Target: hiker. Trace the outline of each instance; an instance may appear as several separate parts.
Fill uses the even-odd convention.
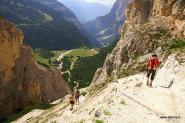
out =
[[[80,91],[77,89],[75,93],[76,105],[78,104],[79,106],[79,103]]]
[[[158,58],[156,54],[153,54],[151,58],[148,60],[147,67],[147,72],[148,70],[147,77],[147,81],[146,86],[148,86],[152,87],[153,81],[155,77],[156,73],[156,71],[159,67],[160,63]],[[149,81],[150,78],[150,83]]]
[[[69,97],[69,99],[71,106],[70,110],[72,111],[75,103],[75,98],[74,93],[70,95],[72,96]]]

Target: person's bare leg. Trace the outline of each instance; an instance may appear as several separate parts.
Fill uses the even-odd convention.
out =
[[[152,87],[155,76],[155,71],[153,71],[151,76],[150,87]]]
[[[149,70],[148,71],[147,75],[146,78],[147,76],[147,81],[146,86],[149,86],[149,80],[151,75],[149,74],[151,74]]]
[[[70,110],[72,110],[72,103],[71,106]]]
[[[73,103],[71,106],[71,110],[73,110],[73,105],[74,107]]]
[[[149,77],[147,77],[147,81],[146,86],[150,85],[149,84]]]
[[[80,102],[79,103],[79,96],[77,100],[78,100],[78,106]]]
[[[151,78],[150,87],[152,87],[153,81]]]

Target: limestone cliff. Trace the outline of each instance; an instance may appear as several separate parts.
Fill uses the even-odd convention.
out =
[[[140,58],[140,56],[147,55],[154,52],[158,54],[162,61],[169,53],[169,48],[175,39],[184,40],[185,36],[185,0],[141,0],[143,1],[137,0],[133,0],[128,6],[126,13],[126,20],[122,28],[122,36],[116,47],[114,49],[111,54],[108,55],[104,64],[103,68],[98,69],[94,77],[93,82],[98,84],[99,83],[104,82],[108,79],[119,78],[120,76],[124,76],[136,73],[145,69],[146,58]]]
[[[0,75],[0,121],[3,117],[12,113],[18,109],[20,109],[27,105],[40,103],[45,102],[49,100],[55,100],[62,97],[68,93],[66,85],[61,76],[59,71],[56,71],[45,68],[37,64],[32,50],[30,47],[23,45],[23,39],[24,37],[22,31],[18,30],[14,25],[1,18],[0,19]]]

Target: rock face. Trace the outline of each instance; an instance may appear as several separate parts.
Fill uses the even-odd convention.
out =
[[[54,71],[43,67],[37,64],[32,50],[30,47],[23,45],[23,35],[22,31],[18,30],[14,25],[1,18],[0,19],[0,42],[1,46],[0,51],[0,104],[0,121],[4,117],[14,112],[15,111],[24,107],[27,105],[41,103],[46,102],[49,100],[55,100],[62,97],[68,93],[67,88],[64,81],[62,80],[61,75],[59,71]]]
[[[185,39],[185,0],[143,0],[141,1],[137,0],[133,0],[128,6],[126,13],[126,20],[122,28],[122,35],[120,40],[117,44],[112,53],[108,55],[104,64],[103,68],[98,69],[94,77],[93,82],[98,84],[107,80],[107,78],[115,78],[121,75],[126,75],[130,73],[135,73],[140,71],[144,69],[145,64],[145,60],[139,60],[139,56],[146,55],[150,53],[156,52],[160,56],[161,60],[167,53],[166,53],[172,43],[172,39]]]
[[[129,0],[117,0],[114,5],[110,12],[107,15],[99,17],[92,21],[85,24],[84,23],[84,27],[89,34],[93,36],[103,45],[109,44],[114,41],[118,39],[119,39],[120,33],[120,29],[124,21],[125,17],[125,10],[128,4]]]

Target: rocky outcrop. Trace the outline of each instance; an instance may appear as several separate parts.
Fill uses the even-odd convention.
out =
[[[1,26],[0,35],[0,42],[1,46],[0,51],[0,104],[0,121],[4,117],[12,113],[17,110],[21,109],[27,105],[36,104],[45,102],[55,100],[62,97],[67,94],[67,87],[64,82],[59,71],[56,71],[45,68],[37,64],[32,50],[30,47],[23,45],[23,39],[24,37],[22,31],[18,30],[14,25],[1,18],[0,19],[0,28]]]
[[[105,16],[101,16],[92,21],[85,24],[84,23],[84,28],[85,28],[87,32],[98,40],[100,44],[105,45],[109,44],[118,39],[119,39],[120,33],[120,29],[125,19],[125,10],[128,4],[129,0],[117,0],[113,6],[113,7],[110,12],[106,15]]]
[[[136,73],[145,69],[145,60],[139,60],[139,57],[148,55],[150,53],[156,52],[162,60],[169,53],[168,50],[172,43],[172,39],[185,39],[185,1],[183,0],[144,0],[140,1],[136,0],[133,0],[128,6],[126,13],[126,20],[122,28],[122,35],[120,40],[117,44],[112,53],[107,56],[104,66],[98,70],[94,77],[93,82],[98,84],[99,83],[104,82],[109,78],[113,79],[114,78],[119,78],[119,76],[132,74]]]

